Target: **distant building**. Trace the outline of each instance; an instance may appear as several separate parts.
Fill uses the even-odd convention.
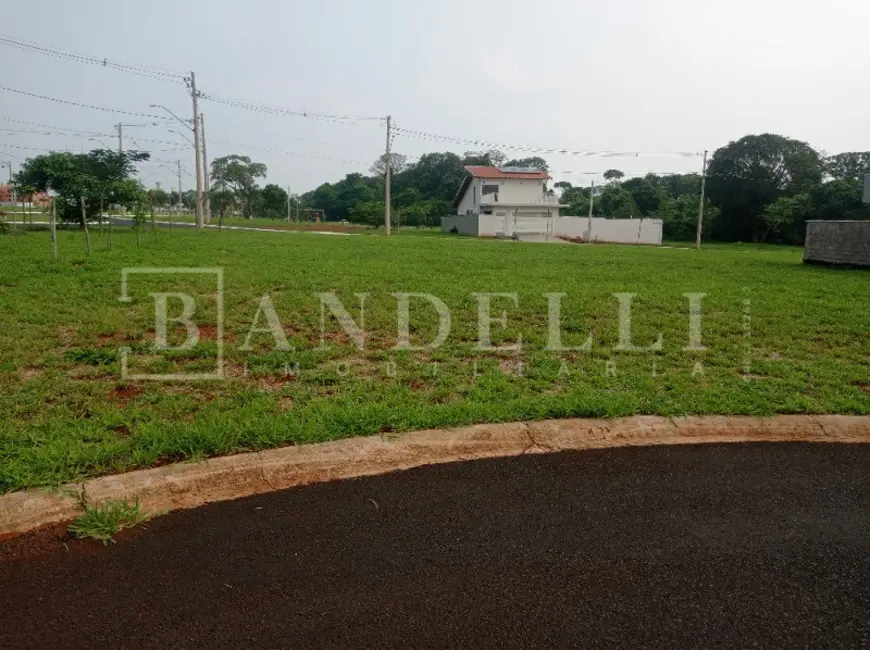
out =
[[[23,203],[28,204],[32,203],[33,207],[42,208],[50,205],[50,198],[46,193],[40,192],[20,197],[14,195],[11,185],[0,185],[0,204],[10,204],[14,203],[18,204]]]
[[[663,223],[661,219],[610,219],[563,215],[562,210],[567,207],[547,188],[548,173],[542,170],[511,167],[465,166],[466,174],[453,202],[454,215],[441,217],[442,231],[483,237],[514,238],[529,241],[553,241],[558,240],[656,245],[662,242]]]

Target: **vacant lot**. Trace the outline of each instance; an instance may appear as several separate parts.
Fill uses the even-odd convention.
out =
[[[0,237],[0,491],[58,483],[97,474],[222,453],[376,433],[479,422],[570,416],[712,413],[759,414],[806,412],[870,413],[870,272],[802,266],[800,250],[724,246],[704,251],[601,246],[541,245],[447,237],[335,237],[318,235],[176,230],[142,234],[140,246],[130,230],[114,229],[112,251],[105,235],[93,234],[93,255],[85,257],[82,232],[60,233],[61,261],[52,263],[46,232]],[[397,292],[433,294],[452,311],[452,329],[444,344],[434,351],[396,351]],[[122,381],[118,349],[130,347],[130,372],[157,374],[213,372],[218,345],[217,288],[213,275],[130,275],[129,302],[121,302],[121,269],[129,267],[199,267],[223,269],[225,379],[217,381]],[[183,292],[195,298],[199,343],[190,350],[155,351],[155,292]],[[517,293],[518,307],[509,298],[492,298],[493,319],[506,312],[507,328],[492,322],[493,345],[508,345],[523,337],[520,351],[478,350],[478,302],[474,292]],[[359,349],[330,315],[322,332],[319,293],[333,292],[367,333],[365,348]],[[647,347],[662,333],[662,350],[619,351],[619,304],[613,293],[634,293],[632,332],[634,346]],[[270,332],[255,332],[243,349],[263,296],[268,293],[292,351],[279,350]],[[411,301],[411,343],[423,344],[434,340],[439,325],[434,308],[419,298]],[[578,348],[592,335],[590,350],[548,351],[548,300],[544,293],[562,293],[562,344]],[[683,350],[689,343],[689,302],[683,293],[703,293],[702,342],[706,351]],[[181,344],[187,331],[177,327],[170,332],[169,344]],[[360,321],[358,293],[366,293],[364,326]],[[181,312],[181,301],[169,299],[169,316]],[[266,314],[260,314],[257,329],[267,328]]]

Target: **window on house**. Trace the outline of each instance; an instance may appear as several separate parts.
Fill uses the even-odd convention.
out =
[[[486,215],[490,215],[494,213],[493,212],[492,208],[485,208],[482,210],[482,214]]]
[[[499,190],[499,185],[495,185],[491,184],[490,185],[484,184],[482,187],[482,195],[493,194],[497,194]]]

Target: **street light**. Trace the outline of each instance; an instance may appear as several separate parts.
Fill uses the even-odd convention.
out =
[[[150,105],[150,108],[160,108],[165,111],[194,134],[194,142],[191,143],[195,151],[196,183],[196,197],[195,210],[196,214],[197,228],[202,228],[204,224],[203,217],[203,201],[201,157],[199,125],[198,122],[197,96],[193,79],[193,73],[191,73],[191,82],[193,102],[194,116],[193,120],[183,120],[165,106],[156,104]]]

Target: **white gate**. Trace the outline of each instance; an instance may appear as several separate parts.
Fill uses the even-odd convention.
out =
[[[551,237],[553,234],[553,218],[550,216],[533,216],[513,215],[509,217],[513,222],[513,232],[518,238],[526,235]]]

